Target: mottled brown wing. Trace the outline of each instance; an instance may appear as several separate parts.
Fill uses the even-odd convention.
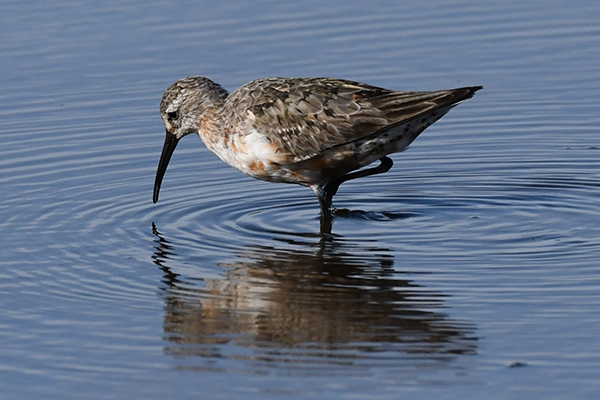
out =
[[[299,162],[313,157],[330,148],[351,142],[374,134],[379,131],[427,113],[439,107],[445,107],[465,98],[466,90],[462,94],[452,91],[420,92],[403,92],[393,91],[356,82],[326,78],[297,79],[293,78],[270,78],[250,82],[232,93],[227,100],[234,121],[242,127],[246,124],[263,135],[278,148],[280,152],[290,156],[290,162]]]

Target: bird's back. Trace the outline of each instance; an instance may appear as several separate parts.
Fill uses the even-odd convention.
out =
[[[403,150],[426,128],[440,118],[454,106],[472,96],[480,87],[468,87],[456,89],[426,92],[394,91],[357,82],[327,78],[268,78],[253,81],[239,88],[228,96],[222,109],[221,120],[225,122],[222,130],[231,136],[230,141],[237,154],[219,156],[230,164],[248,174],[261,179],[312,185],[362,167],[386,155]]]

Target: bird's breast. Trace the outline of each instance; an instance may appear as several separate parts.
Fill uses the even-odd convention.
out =
[[[234,129],[225,129],[218,135],[210,133],[199,132],[199,135],[208,148],[224,162],[244,173],[258,179],[275,182],[281,182],[300,183],[293,177],[289,176],[289,172],[282,165],[290,162],[291,156],[282,151],[276,144],[268,140],[267,136],[252,128],[241,131]]]

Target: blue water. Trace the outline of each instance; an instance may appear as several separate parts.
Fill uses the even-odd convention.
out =
[[[0,388],[2,399],[138,398],[289,399],[432,399],[595,399],[600,391],[600,212],[600,116],[597,103],[600,93],[600,5],[582,1],[480,3],[475,1],[328,3],[255,1],[250,3],[106,1],[101,4],[59,0],[47,4],[17,1],[0,4],[0,230],[3,242],[0,252]],[[395,166],[386,174],[345,183],[333,201],[341,211],[328,235],[319,234],[318,203],[307,188],[256,181],[221,163],[195,136],[182,140],[168,168],[158,204],[152,204],[152,185],[165,132],[157,108],[164,90],[177,79],[196,74],[207,76],[231,90],[250,80],[270,76],[334,76],[401,90],[430,90],[482,84],[485,88],[424,132],[407,151],[393,156]]]

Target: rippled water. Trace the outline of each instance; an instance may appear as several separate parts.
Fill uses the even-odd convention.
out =
[[[0,226],[3,242],[0,258],[0,392],[3,399],[48,398],[363,398],[367,399],[426,398],[595,398],[600,388],[600,266],[600,135],[598,50],[600,46],[599,7],[590,2],[506,2],[488,5],[472,1],[413,3],[276,2],[167,4],[124,1],[90,5],[71,0],[36,7],[24,1],[0,5],[0,65]],[[272,76],[335,76],[398,89],[427,90],[480,84],[486,87],[426,131],[405,153],[394,155],[394,167],[386,174],[343,184],[333,202],[339,210],[330,233],[320,233],[317,197],[307,188],[254,181],[222,163],[195,137],[186,137],[179,145],[164,180],[159,204],[152,204],[152,186],[164,133],[157,108],[163,91],[176,79],[193,74],[207,75],[231,90],[253,78]]]

